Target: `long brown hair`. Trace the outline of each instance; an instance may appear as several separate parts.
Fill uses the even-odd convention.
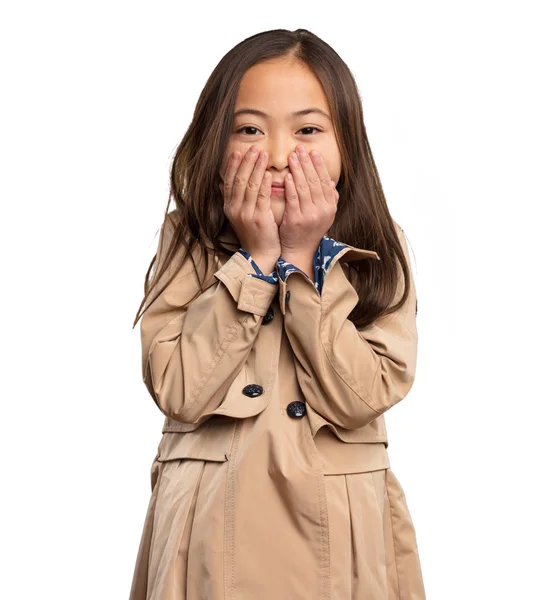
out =
[[[365,327],[380,317],[397,310],[406,302],[410,289],[410,272],[394,223],[390,215],[365,129],[359,91],[349,68],[335,51],[316,35],[305,29],[290,30],[276,29],[256,34],[240,42],[225,55],[212,72],[197,102],[192,121],[175,153],[170,174],[170,191],[164,219],[168,218],[169,203],[174,199],[176,225],[165,256],[158,259],[155,276],[150,281],[150,273],[157,256],[153,257],[145,276],[144,297],[135,317],[133,328],[137,323],[147,299],[180,249],[184,259],[192,256],[196,244],[206,268],[202,280],[206,280],[209,264],[209,254],[215,252],[232,255],[236,250],[223,247],[219,237],[228,224],[223,209],[219,170],[234,123],[234,108],[241,80],[245,72],[255,64],[265,60],[288,57],[304,62],[320,81],[329,104],[342,163],[342,171],[338,184],[339,200],[335,220],[328,232],[329,237],[358,248],[376,250],[381,260],[360,260],[347,263],[360,300],[348,317],[358,327]],[[398,289],[399,268],[405,277],[403,293],[398,302],[393,302]],[[167,286],[179,269],[175,270],[159,293]]]

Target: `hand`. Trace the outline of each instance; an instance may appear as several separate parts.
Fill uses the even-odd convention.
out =
[[[335,218],[339,196],[333,181],[328,174],[324,161],[320,154],[314,157],[305,150],[301,143],[296,147],[298,160],[289,155],[290,170],[294,181],[285,180],[285,210],[279,230],[282,254],[284,257],[295,256],[308,256],[312,257],[323,236],[329,229]]]
[[[241,160],[240,151],[233,152],[229,159],[223,182],[219,185],[224,197],[224,212],[239,239],[242,248],[248,251],[261,269],[260,261],[267,267],[275,263],[281,254],[281,247],[278,228],[271,207],[271,175],[266,169],[268,155],[253,144]]]

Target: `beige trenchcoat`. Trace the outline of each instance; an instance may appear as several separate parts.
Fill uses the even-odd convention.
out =
[[[277,285],[248,275],[255,270],[242,254],[218,255],[200,294],[190,257],[170,285],[144,313],[141,326],[144,383],[165,417],[160,444],[151,469],[151,494],[137,557],[129,600],[423,600],[425,596],[415,533],[403,490],[390,467],[387,451],[388,442],[383,413],[406,396],[414,382],[417,348],[414,281],[404,308],[359,331],[347,318],[358,299],[345,265],[349,260],[378,259],[377,253],[348,246],[328,262],[321,295],[307,276],[295,271]],[[160,236],[156,266],[169,238],[171,220],[166,219]],[[222,239],[234,252],[240,246],[231,226]],[[396,224],[405,253],[409,257],[405,238]]]

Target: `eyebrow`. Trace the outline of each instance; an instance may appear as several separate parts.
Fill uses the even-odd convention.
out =
[[[327,113],[320,109],[315,107],[313,107],[290,113],[293,118],[301,117],[311,113],[316,113],[320,114],[330,120],[332,119]],[[262,111],[256,109],[244,108],[246,109],[241,109],[235,112],[234,117],[236,117],[242,114],[250,114],[264,118],[264,119],[269,118],[268,114]]]

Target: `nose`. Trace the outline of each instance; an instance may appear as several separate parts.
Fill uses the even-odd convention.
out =
[[[295,151],[296,141],[294,141],[287,135],[281,136],[269,137],[264,144],[261,144],[261,149],[266,151],[268,154],[268,160],[267,169],[273,169],[286,176],[289,166],[288,157],[291,152]]]

